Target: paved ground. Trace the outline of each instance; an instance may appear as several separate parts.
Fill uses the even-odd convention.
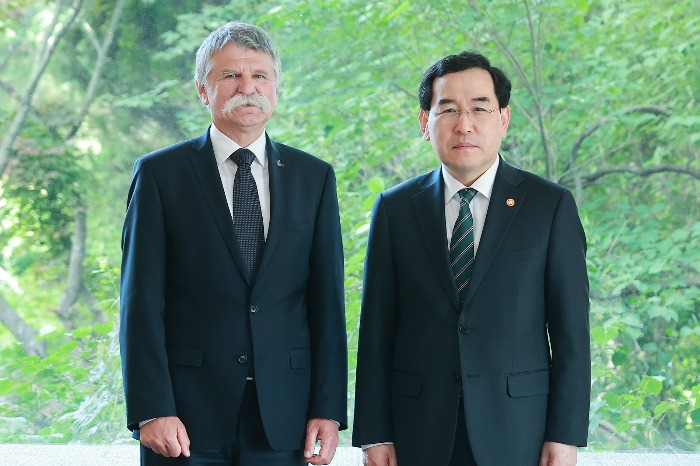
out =
[[[138,466],[138,448],[134,445],[96,446],[66,445],[26,445],[0,444],[0,466]],[[580,452],[578,466],[700,466],[700,453],[692,454],[640,453],[608,453]],[[358,449],[347,447],[339,449],[331,466],[361,466],[361,453]]]
[[[30,445],[0,444],[0,466],[139,466],[139,451],[136,445],[93,446],[75,445]],[[358,449],[350,448],[340,448],[331,466],[361,466],[361,453]]]

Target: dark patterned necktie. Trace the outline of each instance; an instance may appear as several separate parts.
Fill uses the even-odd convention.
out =
[[[233,221],[236,234],[251,283],[254,281],[260,261],[264,245],[264,229],[260,202],[257,187],[251,172],[251,164],[255,158],[253,152],[244,148],[240,148],[231,155],[232,160],[238,165],[234,181],[233,192]]]
[[[478,192],[472,188],[466,188],[459,191],[460,201],[460,207],[459,214],[453,229],[450,245],[450,258],[453,274],[461,301],[463,301],[466,295],[467,286],[471,277],[472,268],[474,259],[474,246],[473,221],[472,214],[469,207],[469,203]]]

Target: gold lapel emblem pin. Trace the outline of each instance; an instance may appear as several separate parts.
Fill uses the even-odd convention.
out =
[[[506,200],[506,205],[510,207],[514,206],[515,204],[515,200],[511,198],[510,198]]]

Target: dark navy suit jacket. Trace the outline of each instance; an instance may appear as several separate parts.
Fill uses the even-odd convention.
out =
[[[571,193],[560,186],[500,161],[465,303],[461,306],[449,263],[444,208],[444,190],[440,168],[399,185],[379,195],[374,206],[368,246],[360,329],[353,442],[356,446],[394,441],[400,466],[448,465],[454,439],[460,392],[463,397],[469,439],[477,464],[487,466],[520,465],[537,466],[543,440],[579,445],[586,445],[590,392],[589,307],[584,234]]]
[[[343,252],[334,172],[330,165],[306,153],[267,139],[271,211],[267,240],[255,284],[248,282],[208,132],[199,137],[154,152],[136,160],[123,232],[120,333],[128,428],[138,429],[138,422],[161,416],[179,416],[187,429],[193,448],[218,448],[232,438],[250,364],[253,360],[262,420],[269,442],[274,449],[302,449],[308,418],[328,418],[347,426],[347,366],[343,279]]]

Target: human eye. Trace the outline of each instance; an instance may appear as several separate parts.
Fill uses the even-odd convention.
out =
[[[440,110],[435,114],[438,116],[445,115],[449,115],[454,114],[458,111],[454,108],[446,108],[441,110]]]
[[[252,76],[254,79],[265,80],[269,79],[270,72],[268,70],[260,69],[255,69],[257,70],[252,70]]]
[[[478,106],[474,106],[471,110],[472,112],[477,113],[488,112],[488,110],[482,107]]]

